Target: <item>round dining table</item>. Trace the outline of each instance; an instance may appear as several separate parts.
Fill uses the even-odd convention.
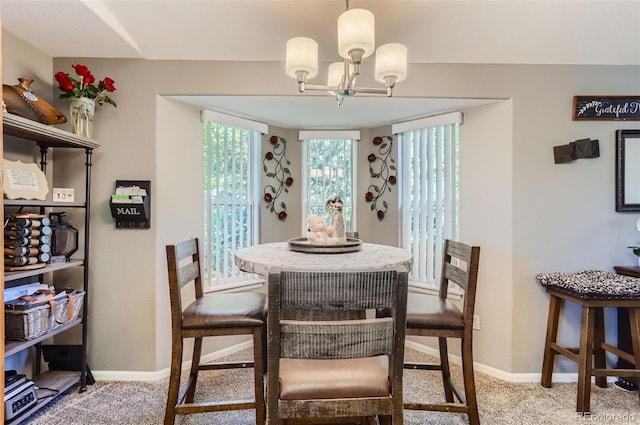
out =
[[[235,262],[239,269],[246,272],[258,274],[267,277],[271,268],[277,267],[281,269],[315,271],[351,271],[381,269],[395,269],[403,265],[410,272],[413,262],[413,256],[411,252],[401,248],[385,245],[369,243],[361,243],[358,250],[350,252],[320,253],[314,252],[304,252],[293,250],[291,245],[287,242],[276,242],[256,245],[240,249],[235,253]]]

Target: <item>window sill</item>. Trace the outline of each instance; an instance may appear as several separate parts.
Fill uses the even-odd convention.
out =
[[[409,281],[409,293],[418,293],[437,296],[439,295],[439,288],[435,286],[426,285],[423,283],[413,282]],[[449,290],[448,297],[449,299],[458,300],[462,300],[462,295],[459,290],[453,291]]]
[[[205,293],[224,293],[243,292],[261,288],[265,284],[265,280],[258,275],[252,275],[240,278],[231,281],[227,280],[227,283],[213,286],[205,289]]]

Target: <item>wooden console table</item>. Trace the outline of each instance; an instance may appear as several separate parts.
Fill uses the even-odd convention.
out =
[[[617,308],[618,342],[618,348],[628,353],[632,352],[628,310],[627,308]],[[614,266],[614,269],[617,274],[632,277],[640,278],[640,267],[636,267]],[[631,364],[622,358],[618,358],[616,368],[621,369],[625,369],[633,367]],[[625,378],[633,383],[637,386],[639,383],[637,379],[633,377]]]

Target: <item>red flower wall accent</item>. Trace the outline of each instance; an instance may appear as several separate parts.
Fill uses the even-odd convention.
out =
[[[286,139],[274,135],[269,138],[269,141],[272,146],[272,151],[267,152],[263,159],[263,170],[267,178],[271,178],[275,180],[275,184],[268,184],[264,187],[263,198],[266,203],[266,208],[278,216],[278,219],[283,220],[287,219],[286,204],[282,200],[278,205],[277,201],[283,191],[288,194],[288,189],[294,182],[289,169],[290,161],[285,157],[286,149]]]
[[[388,203],[382,197],[386,191],[391,192],[391,187],[397,183],[397,169],[395,165],[395,160],[391,157],[393,136],[386,136],[382,137],[378,136],[373,138],[372,143],[377,149],[377,153],[372,153],[368,155],[369,168],[372,179],[382,179],[382,184],[371,184],[365,194],[365,201],[371,204],[371,211],[375,211],[378,220],[383,220],[388,209]],[[388,140],[385,143],[384,139]]]

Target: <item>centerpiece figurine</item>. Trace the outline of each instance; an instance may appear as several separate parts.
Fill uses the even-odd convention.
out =
[[[308,224],[307,239],[311,244],[323,246],[330,245],[343,245],[347,242],[343,212],[343,202],[338,195],[335,198],[327,200],[325,206],[331,218],[331,225],[328,224],[326,218],[321,216],[313,216],[308,219]]]

